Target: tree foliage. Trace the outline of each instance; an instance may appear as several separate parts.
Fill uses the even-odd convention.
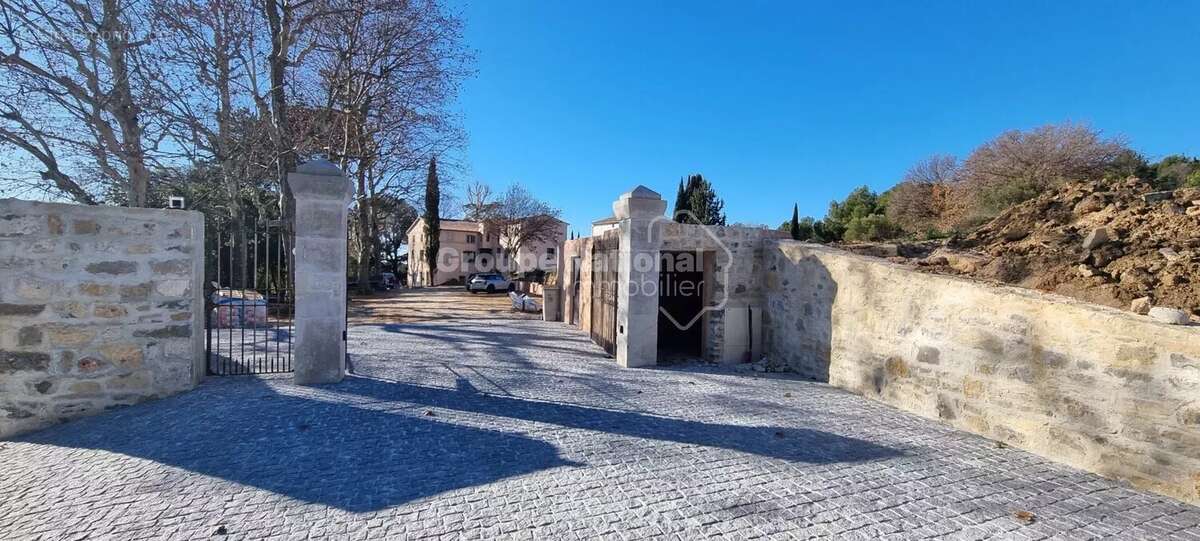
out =
[[[427,176],[425,184],[424,231],[426,245],[423,247],[426,267],[429,274],[427,284],[433,285],[437,267],[438,253],[440,246],[440,197],[436,158],[431,157],[429,161]]]
[[[222,232],[264,226],[263,219],[279,220],[289,228],[294,209],[285,177],[299,161],[320,157],[336,162],[358,186],[351,222],[354,269],[364,284],[389,249],[384,245],[393,199],[420,207],[430,155],[444,155],[462,146],[464,138],[452,106],[462,79],[470,75],[471,54],[462,44],[462,22],[437,0],[0,0],[0,150],[4,159],[0,193],[97,204],[157,205],[166,194],[188,196],[189,206],[217,212]]]
[[[1100,132],[1086,125],[1064,123],[1043,126],[1027,131],[1011,130],[980,146],[965,161],[962,168],[963,195],[971,198],[976,215],[991,217],[1011,206],[1037,196],[1064,183],[1102,177],[1110,171],[1129,150],[1120,139],[1104,138]]]
[[[726,219],[723,209],[724,203],[717,195],[711,183],[700,174],[688,175],[686,181],[681,180],[680,189],[677,194],[672,217],[676,221],[682,223],[697,223],[703,225],[726,225]]]

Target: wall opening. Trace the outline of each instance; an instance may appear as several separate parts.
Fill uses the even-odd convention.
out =
[[[704,337],[705,319],[702,314],[707,299],[705,263],[702,251],[667,251],[660,253],[658,334],[657,339],[658,362],[666,364],[694,360],[702,356]]]

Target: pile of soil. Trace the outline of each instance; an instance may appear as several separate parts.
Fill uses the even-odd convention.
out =
[[[1190,188],[1158,193],[1151,186],[1136,178],[1121,180],[1104,180],[1070,184],[1011,208],[963,238],[949,239],[941,247],[929,243],[898,246],[892,259],[918,265],[921,269],[934,272],[965,275],[1064,295],[1090,302],[1129,310],[1133,300],[1149,297],[1149,305],[1176,308],[1200,318],[1200,189]]]

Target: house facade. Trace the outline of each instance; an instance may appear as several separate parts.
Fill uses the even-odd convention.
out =
[[[471,273],[499,271],[507,275],[539,269],[547,271],[556,270],[559,256],[558,250],[567,237],[567,223],[556,219],[554,233],[547,239],[522,246],[514,253],[509,253],[504,247],[511,244],[505,236],[489,227],[485,222],[445,219],[440,220],[439,251],[438,267],[431,276],[428,267],[426,253],[426,235],[425,220],[419,217],[410,227],[407,232],[409,250],[408,283],[411,288],[451,284],[462,284]]]

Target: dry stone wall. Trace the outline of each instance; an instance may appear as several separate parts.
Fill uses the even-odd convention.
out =
[[[183,391],[193,387],[203,375],[203,303],[202,299],[204,223],[201,213],[187,211],[85,206],[0,199],[0,439],[56,422]]]
[[[1143,316],[1038,292],[916,272],[887,262],[814,245],[781,240],[765,252],[767,345],[771,362],[908,411],[1078,467],[1186,501],[1200,504],[1200,328],[1168,325]]]

